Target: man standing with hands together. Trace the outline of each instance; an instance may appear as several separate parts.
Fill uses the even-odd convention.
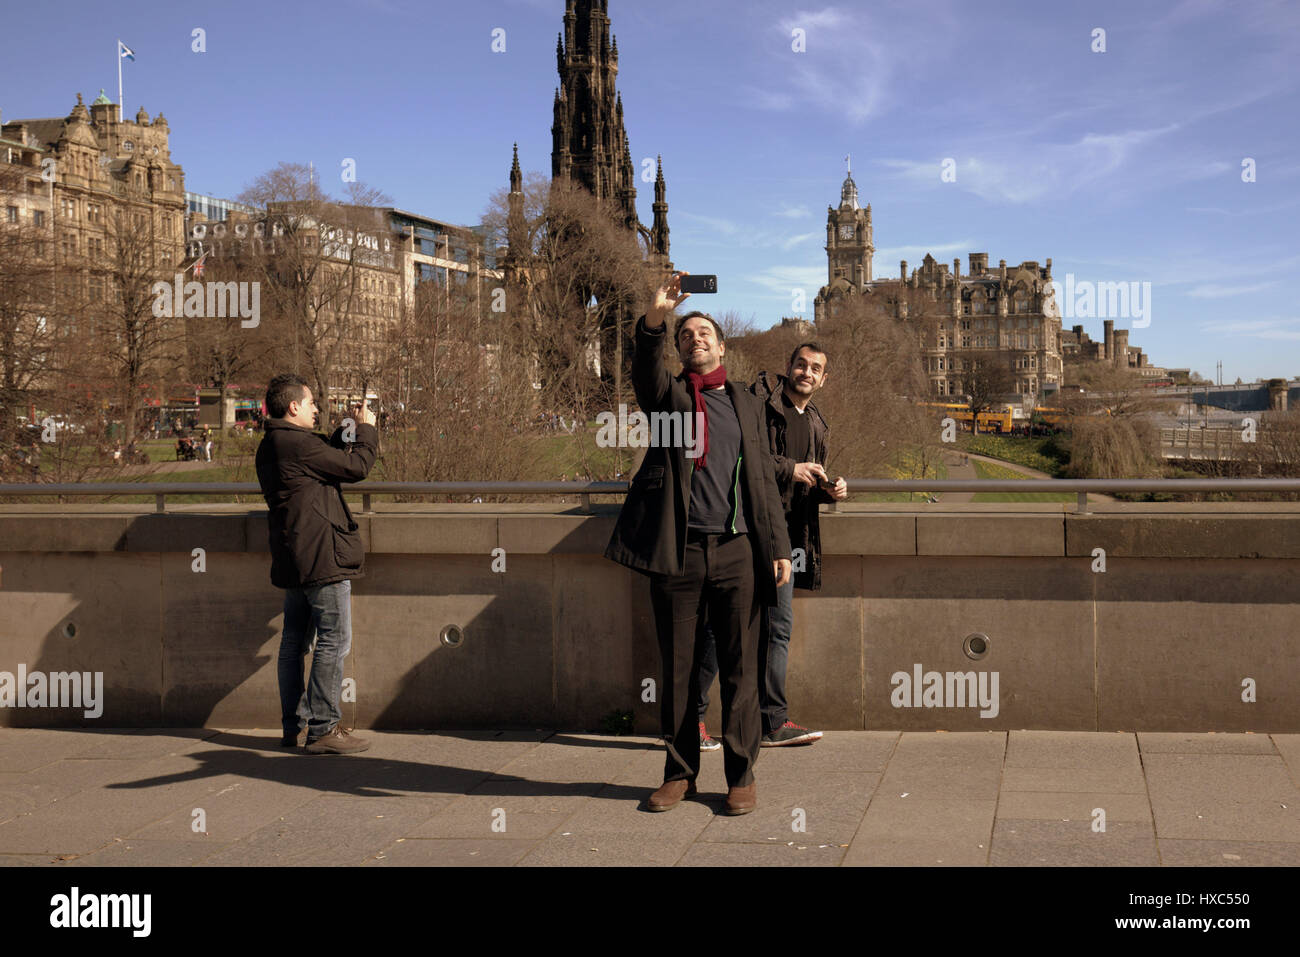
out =
[[[757,805],[753,771],[762,733],[758,691],[759,609],[777,602],[777,588],[791,578],[790,546],[768,440],[763,402],[726,378],[724,333],[714,319],[701,311],[686,314],[671,332],[684,370],[674,379],[664,364],[663,347],[668,317],[685,298],[676,272],[655,292],[651,308],[636,325],[632,372],[634,390],[642,413],[670,413],[683,424],[683,442],[673,447],[652,445],[633,479],[605,556],[648,575],[661,657],[661,722],[667,745],[664,784],[648,798],[649,811],[666,811],[694,792],[701,761],[696,709],[701,644],[697,645],[697,620],[706,612],[715,632],[721,680],[724,763],[728,792],[723,813],[744,815]]]

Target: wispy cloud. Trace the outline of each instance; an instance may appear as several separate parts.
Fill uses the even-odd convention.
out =
[[[788,304],[792,303],[796,291],[803,294],[805,301],[805,313],[812,314],[813,300],[821,286],[825,284],[827,275],[826,266],[779,264],[744,276],[741,280],[769,291],[766,296],[756,297],[769,300],[781,300]],[[793,306],[786,305],[787,310]]]
[[[802,10],[780,17],[761,40],[773,53],[764,60],[765,71],[779,78],[741,85],[742,96],[756,109],[782,111],[809,109],[833,112],[858,126],[893,102],[893,91],[909,75],[944,57],[960,37],[957,22],[944,3],[931,4],[924,17],[917,17],[914,7],[899,2],[873,4],[871,10],[833,6]]]
[[[1209,299],[1224,298],[1250,293],[1275,286],[1281,280],[1272,280],[1260,283],[1238,285],[1210,283],[1194,287],[1187,291],[1187,295],[1194,298],[1205,298]]]
[[[1200,324],[1200,330],[1206,333],[1227,336],[1255,338],[1267,340],[1300,340],[1300,317],[1296,318],[1274,318],[1250,320],[1208,320]]]
[[[947,187],[969,191],[990,202],[1020,204],[1035,203],[1069,194],[1097,181],[1107,181],[1141,147],[1177,128],[1176,123],[1159,128],[1130,130],[1109,134],[1087,133],[1072,142],[1024,148],[1015,147],[976,155],[962,155],[960,148],[954,148],[954,155],[926,160],[880,159],[877,164],[895,172],[897,178],[916,187]],[[942,177],[949,158],[953,175],[948,181]]]

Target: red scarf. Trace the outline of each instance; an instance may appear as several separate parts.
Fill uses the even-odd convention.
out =
[[[726,372],[724,366],[720,365],[713,371],[703,375],[687,370],[686,375],[691,388],[696,422],[700,424],[699,435],[696,436],[696,448],[699,454],[695,461],[695,469],[706,469],[706,458],[708,450],[708,435],[707,408],[702,395],[702,389],[724,385],[726,381]]]

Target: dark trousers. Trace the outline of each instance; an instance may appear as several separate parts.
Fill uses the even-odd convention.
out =
[[[759,609],[754,583],[754,558],[748,535],[705,535],[689,533],[682,576],[651,575],[651,598],[662,662],[661,699],[661,723],[667,746],[664,781],[696,778],[700,770],[700,755],[697,711],[699,668],[704,648],[702,622],[706,617],[713,627],[720,673],[724,767],[727,786],[746,786],[753,782],[753,767],[760,749],[761,725],[758,690],[758,659]]]
[[[767,735],[781,728],[788,718],[788,705],[786,697],[786,680],[789,644],[792,626],[793,575],[784,585],[778,587],[778,605],[762,609],[759,645],[760,704],[762,715],[762,734]],[[718,661],[713,633],[708,623],[704,621],[702,640],[704,646],[701,656],[698,684],[700,690],[698,709],[699,721],[703,723],[709,703],[709,690],[718,672]]]

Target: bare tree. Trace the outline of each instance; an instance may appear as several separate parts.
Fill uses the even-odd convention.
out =
[[[57,315],[56,276],[47,230],[24,222],[10,223],[0,223],[0,444],[8,450],[18,446],[20,435],[19,416],[30,418],[38,407],[44,407],[53,392],[52,387],[64,364],[57,333],[62,326]],[[25,186],[23,173],[0,165],[0,193],[11,193]]]
[[[382,229],[372,208],[335,202],[326,194],[308,168],[300,164],[283,163],[259,177],[239,196],[241,202],[265,208],[269,249],[252,260],[259,268],[263,294],[277,323],[286,365],[300,369],[311,379],[321,412],[321,427],[328,429],[335,416],[330,391],[344,371],[366,364],[355,355],[369,330],[363,323],[376,318],[367,307],[367,285],[375,269],[392,271],[392,254],[369,249],[367,243]],[[387,201],[387,197],[362,185],[352,183],[351,196],[371,202]],[[347,387],[361,387],[353,380]]]
[[[139,427],[145,387],[153,381],[163,389],[182,367],[183,321],[175,313],[174,295],[170,293],[164,302],[155,287],[160,282],[172,291],[177,262],[170,256],[170,247],[156,243],[150,227],[150,212],[121,204],[107,211],[104,255],[92,254],[76,265],[88,267],[90,273],[84,294],[85,313],[100,320],[99,330],[109,370],[119,386],[118,402],[123,422],[125,445],[132,447]],[[102,300],[92,286],[101,276],[106,281]]]
[[[1008,365],[1009,357],[1004,353],[993,350],[962,350],[953,354],[972,418],[972,433],[978,433],[978,416],[1005,401],[1008,394],[1013,393],[1015,388],[1014,376]]]
[[[629,364],[630,320],[635,318],[658,277],[647,271],[639,242],[616,215],[582,187],[564,179],[551,183],[535,173],[525,178],[522,218],[517,227],[523,249],[511,250],[519,258],[522,274],[520,288],[506,295],[512,306],[501,338],[520,337],[527,343],[518,343],[536,357],[539,400],[543,408],[575,413],[583,420],[595,409],[611,408],[630,397],[625,377]],[[482,221],[487,237],[500,248],[507,246],[510,214],[508,192],[496,192]]]

